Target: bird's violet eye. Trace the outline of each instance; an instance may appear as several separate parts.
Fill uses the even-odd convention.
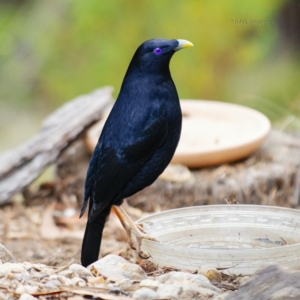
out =
[[[160,48],[155,48],[153,52],[157,55],[160,55],[162,53],[162,49]]]

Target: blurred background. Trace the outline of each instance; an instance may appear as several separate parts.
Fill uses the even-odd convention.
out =
[[[274,125],[286,130],[300,131],[300,62],[299,58],[300,42],[300,0],[254,0],[250,1],[230,0],[225,1],[215,0],[163,0],[104,1],[58,0],[45,1],[29,0],[0,0],[0,153],[20,144],[38,131],[40,123],[45,116],[70,99],[105,85],[110,85],[115,88],[114,97],[118,95],[120,86],[130,60],[138,45],[148,39],[160,37],[187,39],[194,43],[194,47],[173,58],[171,64],[171,70],[180,98],[205,99],[233,102],[256,108],[266,114],[272,121]]]

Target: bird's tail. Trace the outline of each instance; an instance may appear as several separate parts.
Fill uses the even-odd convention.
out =
[[[81,262],[84,267],[86,267],[92,263],[97,261],[99,254],[103,231],[107,217],[109,216],[111,207],[108,206],[91,222],[88,221],[86,227],[82,246],[81,253]]]

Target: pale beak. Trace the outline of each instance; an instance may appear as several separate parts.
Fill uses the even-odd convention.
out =
[[[177,39],[178,43],[179,43],[177,47],[173,49],[176,51],[186,48],[192,47],[193,45],[192,43],[186,40],[181,39]]]

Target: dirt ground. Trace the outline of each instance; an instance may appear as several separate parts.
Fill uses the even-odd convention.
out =
[[[22,262],[27,261],[33,263],[42,263],[51,266],[57,266],[71,262],[80,263],[80,258],[81,244],[84,232],[86,221],[86,215],[80,220],[78,210],[65,207],[53,201],[48,203],[26,206],[23,204],[18,204],[8,205],[0,209],[0,241],[13,255],[18,262]],[[128,249],[126,234],[115,215],[111,215],[104,232],[104,236],[101,248],[100,257],[110,253],[121,254],[133,261],[135,256],[134,251]],[[133,218],[137,219],[137,214],[143,215],[141,211],[135,209]]]

